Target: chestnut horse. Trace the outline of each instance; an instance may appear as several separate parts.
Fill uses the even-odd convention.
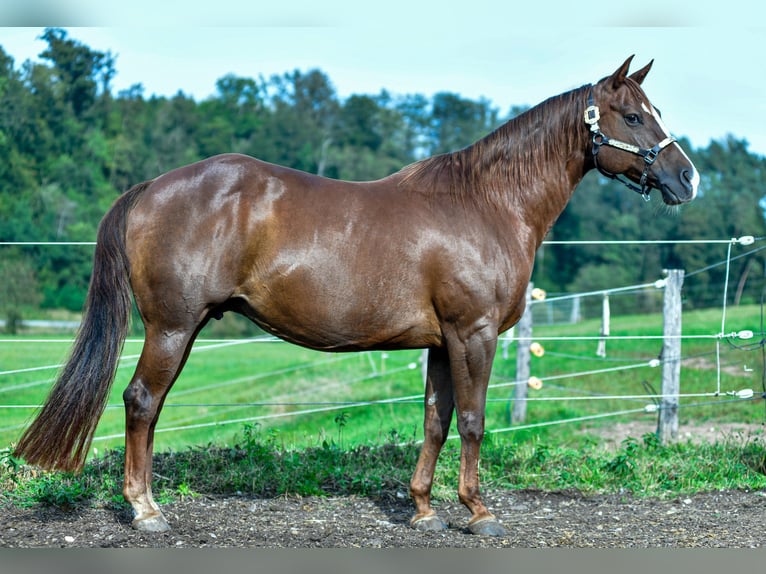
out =
[[[436,462],[455,412],[461,445],[458,497],[471,513],[468,529],[476,534],[503,535],[504,529],[480,499],[478,465],[488,381],[499,334],[514,325],[522,315],[536,251],[585,174],[594,167],[646,196],[655,188],[670,206],[695,198],[700,177],[640,87],[652,63],[629,76],[630,57],[612,76],[551,98],[510,121],[466,149],[422,160],[376,182],[349,182],[327,179],[241,155],[225,154],[182,167],[136,186],[120,196],[100,224],[84,318],[69,359],[44,405],[14,451],[32,465],[73,471],[82,469],[98,420],[104,409],[129,321],[132,293],[145,328],[145,342],[136,370],[124,393],[126,432],[124,495],[135,511],[134,528],[158,532],[170,528],[151,492],[154,431],[166,395],[181,372],[197,334],[208,321],[226,311],[240,312],[270,333],[295,344],[326,351],[427,348],[429,352],[424,405],[424,441],[409,489],[416,509],[410,525],[423,531],[447,527],[431,507],[430,495]]]

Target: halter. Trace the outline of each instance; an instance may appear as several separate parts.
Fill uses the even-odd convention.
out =
[[[594,104],[592,87],[588,96],[588,105],[584,114],[585,123],[589,125],[592,136],[592,153],[595,165],[601,174],[609,178],[614,179],[622,183],[632,190],[641,194],[645,201],[650,201],[651,185],[647,184],[649,170],[662,150],[677,140],[673,137],[669,136],[649,149],[609,138],[601,131],[598,122],[600,118],[599,108]],[[643,157],[645,164],[639,183],[640,187],[618,174],[612,173],[600,166],[597,160],[598,153],[602,145],[607,145]]]

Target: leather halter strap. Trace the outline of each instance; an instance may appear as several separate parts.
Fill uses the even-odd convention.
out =
[[[588,96],[588,104],[584,114],[585,123],[589,125],[592,136],[592,154],[596,168],[605,176],[623,183],[630,189],[641,194],[647,202],[650,198],[651,185],[648,184],[648,171],[661,151],[671,144],[677,141],[673,136],[668,136],[651,148],[642,148],[638,146],[609,138],[601,130],[598,123],[600,116],[599,108],[594,104],[592,86]],[[604,145],[612,147],[643,157],[645,164],[638,186],[618,174],[610,172],[599,165],[597,158],[600,148]]]

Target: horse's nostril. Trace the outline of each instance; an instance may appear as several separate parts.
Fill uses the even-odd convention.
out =
[[[681,171],[679,179],[682,185],[690,194],[690,200],[697,196],[697,190],[700,180],[698,172],[693,168],[691,169],[685,169]]]
[[[681,181],[687,189],[692,189],[693,185],[693,174],[690,170],[686,169],[681,172]]]

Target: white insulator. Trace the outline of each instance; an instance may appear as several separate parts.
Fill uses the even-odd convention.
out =
[[[744,389],[736,392],[736,396],[739,398],[745,399],[749,399],[753,397],[754,393],[752,389]]]
[[[408,370],[409,369],[415,369],[419,366],[418,365],[416,362],[412,362],[407,365]]]
[[[653,368],[660,366],[661,362],[659,359],[653,359],[649,361],[649,366]]]
[[[743,331],[739,331],[736,335],[739,339],[751,339],[754,335],[753,331],[751,330],[741,330]]]
[[[740,244],[746,246],[751,245],[755,242],[755,238],[754,237],[750,235],[746,235],[736,239],[736,242]]]
[[[645,405],[644,410],[647,413],[656,413],[658,410],[658,406],[655,404],[649,404]]]
[[[666,280],[664,279],[660,279],[656,281],[655,280],[654,287],[658,289],[664,288],[666,285]]]

